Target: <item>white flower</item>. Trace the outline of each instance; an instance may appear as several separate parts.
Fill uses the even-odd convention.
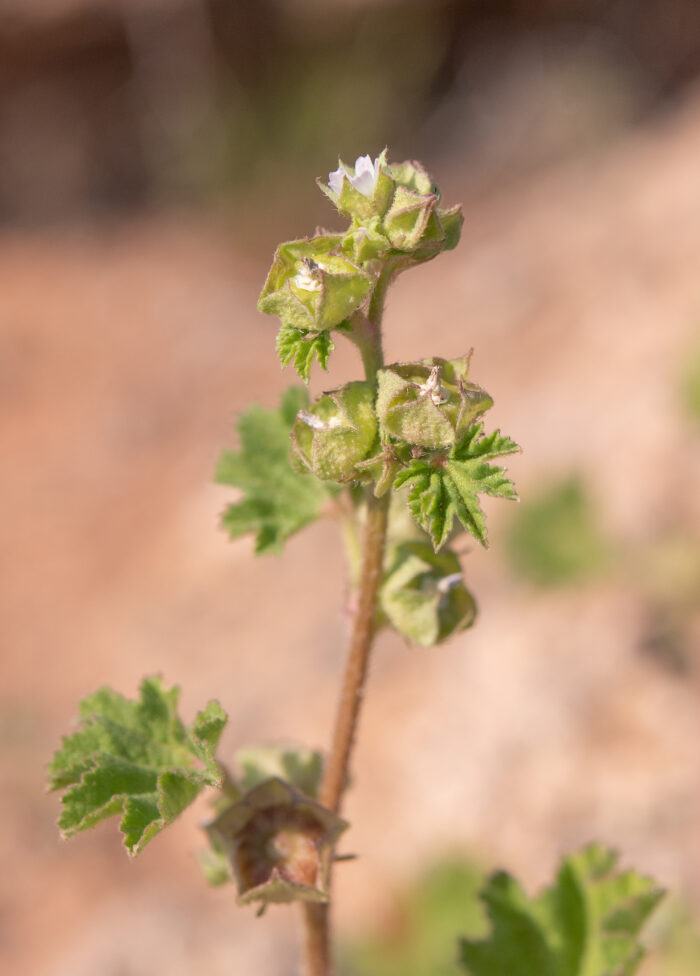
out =
[[[343,178],[347,178],[353,187],[360,193],[369,198],[373,196],[380,169],[380,157],[376,158],[373,163],[369,154],[356,159],[354,171],[354,175],[350,175],[341,165],[336,171],[329,174],[329,186],[334,193],[340,194],[342,190]]]

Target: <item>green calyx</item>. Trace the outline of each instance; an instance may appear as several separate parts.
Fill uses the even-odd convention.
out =
[[[294,901],[328,902],[328,883],[333,847],[348,824],[291,784],[277,777],[272,777],[259,783],[225,809],[206,828],[214,852],[224,855],[237,882],[239,904],[259,903],[286,903]]]
[[[368,382],[354,382],[323,395],[309,410],[300,410],[292,428],[292,447],[290,457],[292,468],[299,473],[310,471],[323,481],[345,482],[358,479],[356,465],[368,457],[377,439],[377,423],[374,408],[374,390]]]
[[[374,278],[359,268],[342,252],[340,235],[327,235],[284,243],[279,246],[258,302],[258,308],[261,312],[278,316],[282,323],[307,332],[316,333],[336,327],[361,306],[374,284]]]
[[[378,393],[376,406],[381,432],[384,437],[392,437],[412,445],[429,449],[450,448],[463,436],[476,419],[493,405],[493,400],[481,387],[467,381],[470,359],[470,355],[450,361],[438,358],[427,359],[417,363],[394,364],[378,372]]]
[[[450,549],[436,554],[431,545],[425,542],[406,542],[396,547],[392,552],[380,595],[380,607],[391,626],[409,640],[425,647],[435,646],[455,634],[472,626],[476,616],[476,603],[465,586],[458,558]]]

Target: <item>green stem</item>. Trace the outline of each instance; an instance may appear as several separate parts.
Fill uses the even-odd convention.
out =
[[[381,323],[387,291],[396,269],[394,264],[387,264],[379,275],[371,297],[367,316],[360,312],[356,313],[351,320],[352,324],[352,330],[347,337],[358,347],[362,357],[366,380],[376,386],[378,370],[383,366],[383,357],[381,327]]]
[[[348,781],[350,762],[369,665],[370,655],[376,628],[376,612],[379,589],[381,584],[390,494],[376,498],[370,486],[366,492],[367,508],[361,574],[346,667],[340,694],[331,746],[324,771],[319,800],[325,806],[338,814]],[[381,321],[386,293],[394,269],[387,267],[380,275],[370,302],[368,317],[362,317],[362,323],[355,323],[353,338],[361,351],[367,381],[376,386],[376,374],[383,364],[381,336]],[[309,904],[304,906],[307,976],[332,976],[328,904]]]

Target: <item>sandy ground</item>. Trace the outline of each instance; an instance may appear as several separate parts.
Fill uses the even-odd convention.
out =
[[[229,493],[210,483],[217,453],[232,441],[232,418],[252,398],[271,406],[292,376],[279,373],[274,357],[274,326],[254,310],[265,267],[241,255],[234,227],[173,218],[82,231],[5,233],[0,239],[0,444],[3,459],[0,616],[3,674],[0,708],[2,727],[0,969],[16,976],[139,976],[159,972],[290,976],[298,970],[294,912],[272,911],[260,922],[234,904],[233,890],[207,891],[193,859],[203,805],[162,836],[132,865],[120,849],[114,822],[67,844],[56,836],[57,798],[43,794],[43,764],[72,721],[78,698],[104,682],[132,694],[142,674],[157,672],[181,686],[184,715],[216,696],[231,715],[223,750],[262,738],[326,742],[343,655],[342,560],[335,524],[323,522],[292,541],[283,557],[253,560],[250,541],[228,542],[215,524]],[[518,872],[532,885],[546,880],[560,852],[594,837],[620,847],[627,862],[652,872],[664,883],[700,900],[698,674],[681,679],[641,653],[644,604],[633,571],[553,594],[538,594],[510,576],[498,547],[510,508],[493,503],[492,550],[469,554],[466,573],[482,608],[478,627],[440,650],[416,650],[387,634],[379,641],[355,763],[355,785],[345,810],[354,827],[344,843],[361,857],[338,871],[338,922],[349,933],[388,910],[395,887],[428,857],[456,847]],[[668,529],[697,534],[700,523],[700,450],[676,402],[677,375],[700,321],[700,99],[695,97],[676,113],[600,152],[470,205],[461,248],[399,282],[390,299],[386,322],[388,359],[460,354],[474,345],[473,376],[496,397],[492,419],[526,447],[510,466],[524,497],[538,482],[577,469],[586,471],[608,532],[626,547],[642,546]],[[314,376],[317,391],[358,375],[355,353],[339,344],[330,378]],[[456,195],[462,174],[454,170],[445,182]]]

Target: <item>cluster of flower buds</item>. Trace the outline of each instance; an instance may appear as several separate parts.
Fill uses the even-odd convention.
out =
[[[344,233],[318,233],[313,237],[287,242],[279,246],[258,302],[259,311],[279,317],[283,330],[298,329],[295,339],[306,342],[330,330],[351,328],[353,317],[363,313],[380,274],[387,271],[393,275],[414,264],[429,260],[442,251],[455,247],[459,239],[463,218],[459,206],[444,211],[437,206],[441,195],[419,163],[388,164],[385,151],[373,161],[369,156],[358,157],[354,168],[340,162],[338,169],[330,174],[327,183],[318,181],[322,190],[351,223]],[[288,350],[283,363],[295,360]],[[308,379],[308,365],[301,374]]]
[[[344,248],[360,260],[384,257],[391,252],[411,256],[414,261],[425,261],[444,250],[454,248],[458,242],[463,219],[460,206],[442,211],[438,206],[441,194],[421,165],[415,162],[392,164],[387,163],[386,150],[373,161],[369,156],[358,157],[354,169],[340,161],[338,169],[329,175],[328,185],[318,180],[319,187],[332,201],[341,213],[353,221]]]
[[[365,382],[355,382],[326,393],[297,415],[291,431],[291,464],[296,473],[311,473],[324,482],[373,484],[376,497],[407,485],[401,501],[433,543],[413,541],[408,533],[390,548],[380,602],[380,617],[412,641],[430,646],[473,623],[475,603],[463,583],[457,557],[444,547],[460,524],[486,545],[484,518],[477,500],[478,493],[503,494],[509,485],[501,469],[491,468],[485,461],[513,449],[513,442],[483,440],[478,418],[493,405],[489,393],[468,379],[471,354],[452,360],[436,358],[385,366]],[[361,155],[352,167],[342,162],[319,186],[350,224],[344,233],[317,232],[317,236],[280,245],[259,300],[259,310],[279,317],[282,327],[277,345],[283,363],[292,362],[306,380],[314,353],[324,368],[331,348],[330,330],[343,331],[362,349],[374,325],[372,299],[378,285],[380,294],[395,274],[457,245],[463,220],[460,208],[440,209],[440,192],[417,162],[389,163],[385,151],[375,159]]]

